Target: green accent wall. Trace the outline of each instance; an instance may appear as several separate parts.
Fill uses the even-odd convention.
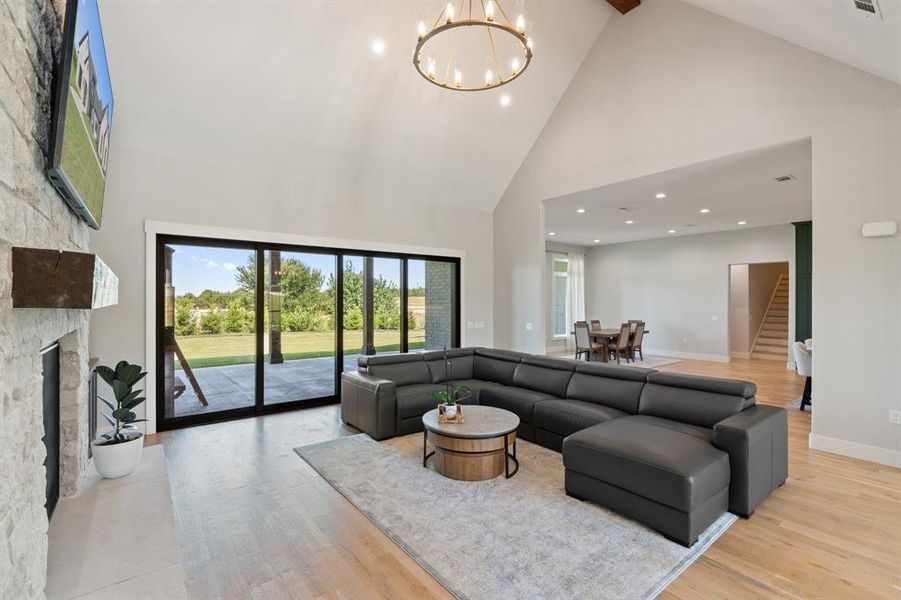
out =
[[[812,221],[793,223],[795,230],[795,299],[796,303],[795,324],[795,341],[801,341],[812,337]]]

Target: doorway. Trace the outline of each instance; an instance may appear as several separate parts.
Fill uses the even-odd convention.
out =
[[[784,362],[789,361],[789,337],[790,307],[789,262],[774,262],[770,263],[736,264],[730,265],[729,276],[729,349],[731,357],[767,360],[778,360]]]

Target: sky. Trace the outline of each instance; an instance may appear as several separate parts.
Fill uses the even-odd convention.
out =
[[[75,36],[73,50],[77,48],[77,44],[86,30],[90,32],[90,42],[91,54],[97,77],[97,94],[104,105],[109,105],[110,115],[110,122],[112,122],[113,96],[109,76],[106,53],[103,41],[100,18],[96,0],[79,0],[76,16]]]
[[[236,290],[236,267],[246,265],[248,258],[254,254],[253,250],[177,245],[173,245],[176,251],[173,257],[173,282],[177,296],[189,292],[199,294],[206,289],[225,292]],[[294,258],[321,272],[326,282],[335,271],[335,257],[330,255],[291,253],[286,252],[282,254],[283,259]],[[400,273],[400,261],[396,259],[375,258],[374,263],[375,274],[399,285]],[[409,287],[423,287],[425,282],[425,261],[411,260],[408,264]],[[347,257],[353,264],[354,269],[358,271],[362,270],[362,257]]]

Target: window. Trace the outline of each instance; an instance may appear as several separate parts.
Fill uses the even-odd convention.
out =
[[[550,306],[551,310],[551,331],[553,337],[565,337],[568,333],[568,328],[566,315],[567,311],[567,301],[569,286],[568,276],[569,264],[566,255],[558,254],[551,254],[551,280],[550,284],[551,296]]]

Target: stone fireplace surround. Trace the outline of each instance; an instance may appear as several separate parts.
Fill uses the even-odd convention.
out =
[[[0,104],[0,598],[44,598],[48,547],[44,464],[41,348],[59,339],[60,345],[60,498],[74,494],[82,484],[88,461],[88,336],[89,310],[11,309],[11,247],[16,246],[88,251],[90,230],[68,208],[45,177],[51,108],[52,73],[59,51],[64,0],[24,0],[0,4]]]

